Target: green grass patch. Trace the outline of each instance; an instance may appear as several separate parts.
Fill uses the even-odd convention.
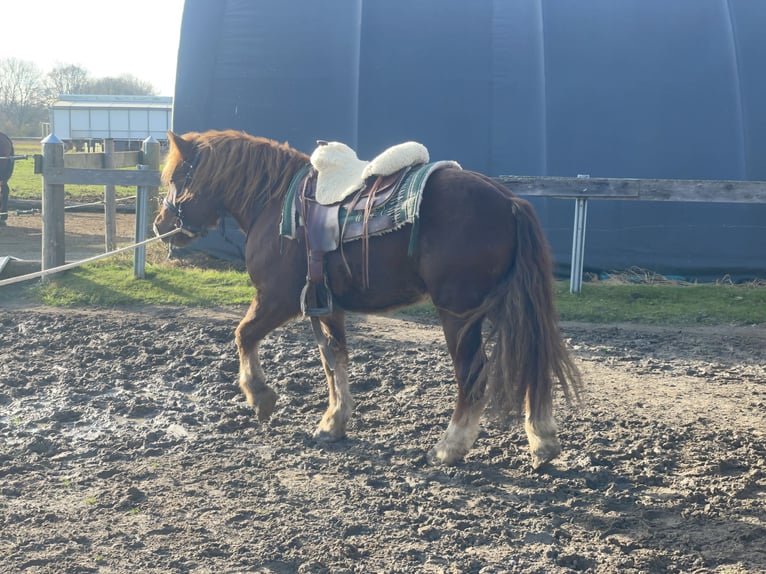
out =
[[[567,321],[579,321],[600,323],[623,322],[650,324],[677,324],[681,325],[700,324],[766,324],[766,287],[757,285],[723,285],[719,284],[675,285],[618,285],[584,284],[581,295],[569,294],[567,282],[558,282],[556,296],[561,319]]]
[[[132,261],[113,261],[99,262],[71,270],[50,279],[44,284],[36,284],[16,294],[25,301],[65,307],[132,307],[158,305],[172,305],[206,307],[221,307],[250,304],[255,292],[246,273],[235,270],[215,270],[158,264],[146,264],[146,279],[134,279]]]
[[[15,155],[28,155],[31,157],[26,160],[18,160],[14,162],[14,170],[12,175],[8,182],[10,190],[10,197],[18,199],[29,199],[40,200],[42,193],[42,179],[40,175],[34,174],[34,164],[31,156],[37,154],[41,154],[41,145],[39,142],[27,141],[19,141],[17,140],[13,142]]]

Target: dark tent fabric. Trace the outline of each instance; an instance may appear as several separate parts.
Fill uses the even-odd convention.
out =
[[[521,0],[336,0],[327,3],[310,0],[187,0],[183,18],[172,128],[179,132],[231,128],[284,141],[310,154],[317,139],[342,140],[358,150],[359,158],[369,159],[389,145],[412,139],[425,143],[434,159],[456,159],[466,168],[492,175],[539,175],[646,178],[766,180],[766,33],[766,3],[747,0]],[[766,276],[766,205],[616,201],[590,201],[585,254],[586,269],[607,270],[636,266],[685,276]],[[534,198],[535,205],[561,270],[570,263],[574,205],[570,201]]]

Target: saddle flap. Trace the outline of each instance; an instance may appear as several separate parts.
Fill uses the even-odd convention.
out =
[[[325,206],[312,201],[306,201],[304,214],[307,238],[308,243],[312,251],[324,253],[332,251],[338,248],[339,244],[340,231],[339,224],[339,213],[340,205]]]

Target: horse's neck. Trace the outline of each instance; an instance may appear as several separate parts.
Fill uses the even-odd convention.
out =
[[[268,183],[269,189],[263,189],[263,183],[257,184],[251,192],[258,195],[258,198],[243,197],[234,190],[230,193],[223,193],[223,209],[234,218],[245,233],[249,233],[250,229],[260,220],[273,217],[278,218],[281,213],[281,208],[284,196],[294,176],[300,171],[301,162],[308,163],[308,156],[294,161],[288,160],[284,169],[280,169],[279,176]],[[261,182],[265,179],[261,173],[255,179]],[[275,229],[278,222],[276,220]],[[294,167],[297,163],[298,167]]]

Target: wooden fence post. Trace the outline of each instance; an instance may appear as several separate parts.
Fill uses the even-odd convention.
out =
[[[149,227],[149,198],[157,195],[157,187],[137,186],[135,233],[135,242],[139,243],[146,240]],[[143,155],[143,165],[139,166],[139,169],[158,171],[160,163],[160,143],[150,135],[142,143]],[[134,278],[141,279],[145,278],[146,245],[135,248],[134,253]]]
[[[42,230],[42,256],[41,267],[43,271],[65,264],[65,233],[64,184],[51,184],[46,181],[46,173],[50,168],[64,168],[64,143],[53,134],[49,134],[42,142],[43,169],[42,216],[43,221]],[[47,275],[43,274],[40,281],[45,282]]]
[[[151,136],[149,136],[142,142],[143,159],[142,163],[148,166],[147,169],[151,171],[159,171],[160,167],[160,142]],[[149,199],[154,199],[158,191],[158,187],[148,187],[149,195]]]
[[[104,189],[104,212],[105,234],[105,253],[116,249],[116,198],[115,185],[107,184]],[[105,139],[103,143],[104,157],[103,167],[106,169],[114,169],[114,157],[115,145],[113,139]]]

